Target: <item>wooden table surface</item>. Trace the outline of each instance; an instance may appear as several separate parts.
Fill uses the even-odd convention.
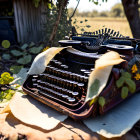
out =
[[[72,118],[67,118],[64,122],[59,124],[55,129],[48,131],[42,129],[37,127],[25,124],[20,121],[14,117],[11,113],[6,117],[7,114],[6,113],[4,114],[0,114],[0,130],[1,134],[0,136],[0,140],[12,139],[13,140],[17,139],[22,140],[28,140],[26,139],[33,140],[56,140],[137,140],[139,139],[135,137],[137,136],[132,135],[131,131],[124,135],[125,136],[109,139],[99,135],[98,134],[93,132],[89,129],[81,122],[77,122],[71,119]]]

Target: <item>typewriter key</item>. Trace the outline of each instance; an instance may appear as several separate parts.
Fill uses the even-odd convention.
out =
[[[79,98],[79,92],[73,92],[72,95],[72,97],[77,98]]]
[[[38,83],[37,85],[37,83],[33,83],[33,87],[36,88],[37,88]]]
[[[92,71],[95,69],[93,68],[89,69]]]
[[[75,103],[76,99],[74,98],[69,97],[68,100],[69,103]]]
[[[86,76],[79,75],[80,77],[80,82],[84,82],[84,77]]]
[[[66,65],[63,66],[64,69],[68,69],[68,66]]]
[[[78,92],[80,93],[84,93],[84,84],[82,83],[78,83]]]
[[[76,81],[79,82],[80,80],[81,75],[77,74],[76,75]]]
[[[33,75],[33,79],[38,79],[38,75]]]
[[[38,80],[36,79],[32,79],[32,82],[36,82]]]
[[[63,97],[66,102],[66,99],[70,96],[63,94],[62,95],[62,99]]]
[[[74,80],[75,82],[76,78],[76,74],[74,73],[72,73],[72,80]]]
[[[84,69],[79,70],[82,72],[83,72],[87,71]]]

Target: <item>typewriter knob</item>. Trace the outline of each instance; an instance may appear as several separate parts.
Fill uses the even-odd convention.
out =
[[[133,57],[133,53],[134,49],[132,46],[123,45],[113,44],[110,44],[106,45],[106,47],[107,49],[115,51],[119,53],[120,54],[125,55],[129,57],[128,59],[131,59]]]

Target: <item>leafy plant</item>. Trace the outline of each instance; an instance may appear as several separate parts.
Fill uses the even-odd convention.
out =
[[[3,40],[2,42],[2,46],[5,48],[9,48],[10,46],[10,42],[7,40]]]
[[[1,91],[0,96],[0,102],[5,102],[10,100],[15,93],[15,91],[10,89],[8,89],[4,91]]]
[[[23,52],[16,50],[11,50],[11,54],[15,56],[22,56],[23,54]]]
[[[14,78],[9,74],[11,73],[5,72],[1,74],[0,83],[2,85],[8,84],[14,80]]]
[[[128,92],[133,93],[136,91],[136,86],[135,82],[130,78],[132,77],[130,73],[128,72],[126,72],[122,71],[121,76],[116,82],[116,84],[117,88],[121,88],[122,87],[121,92],[121,96],[124,100],[128,95]]]
[[[104,97],[100,96],[98,100],[99,105],[102,107],[105,105],[105,101],[106,102]]]
[[[14,65],[10,67],[10,71],[14,74],[18,74],[23,67],[23,66]]]
[[[10,54],[4,54],[3,53],[2,58],[6,60],[10,60],[11,57]]]
[[[26,64],[30,63],[32,59],[32,56],[31,55],[28,55],[24,56],[17,61],[17,63],[25,65]]]

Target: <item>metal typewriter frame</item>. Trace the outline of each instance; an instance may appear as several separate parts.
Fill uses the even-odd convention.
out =
[[[103,108],[99,106],[98,102],[96,102],[90,106],[89,107],[89,102],[85,102],[81,107],[75,110],[70,109],[62,105],[39,94],[38,93],[37,91],[33,91],[31,87],[31,81],[32,77],[33,76],[29,75],[23,85],[23,91],[42,103],[47,105],[53,108],[58,111],[63,113],[77,120],[84,119],[90,116],[92,116],[94,117],[100,114],[102,115],[112,108],[124,100],[118,95],[117,97],[115,94],[112,98]],[[120,74],[120,70],[117,68],[113,68],[111,73],[110,80],[108,83],[108,84],[100,94],[99,96],[101,96],[105,97],[109,94],[111,94],[115,87],[115,82],[118,78]],[[126,38],[121,35],[117,34],[117,37],[110,36],[109,39],[122,40],[127,40],[132,41],[132,45],[135,49],[136,41],[135,39]],[[82,37],[93,37],[98,38],[97,30],[95,33],[86,33],[82,34]],[[125,56],[126,60],[130,60],[133,56],[133,55],[132,51],[129,51],[129,49]],[[136,92],[140,90],[140,81],[137,85]],[[105,34],[107,33],[107,29],[106,28],[104,32],[102,29],[102,33]],[[122,55],[124,52],[124,51],[119,49],[116,51],[121,52]],[[75,45],[73,46],[82,44],[82,42],[78,42],[78,44],[73,44]],[[130,92],[127,98],[128,98],[133,95]],[[120,65],[123,67],[125,67],[126,64],[124,63]],[[74,34],[70,37],[74,37],[75,34]],[[66,46],[68,45],[66,42]],[[116,34],[115,32],[114,34]],[[112,49],[114,49],[113,47]]]

